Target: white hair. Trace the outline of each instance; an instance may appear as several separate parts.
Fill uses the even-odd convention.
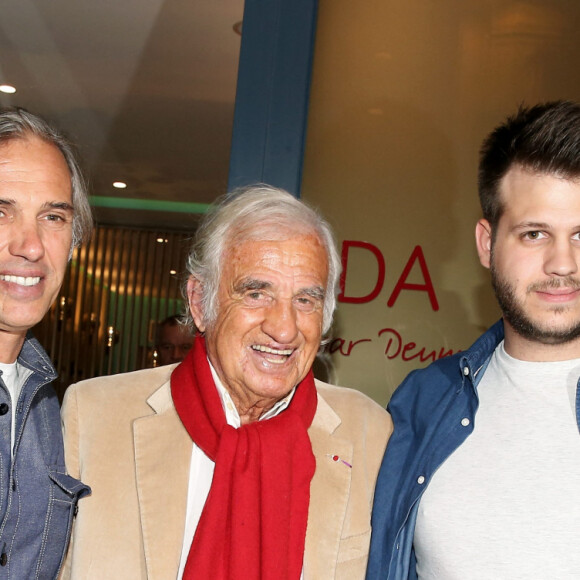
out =
[[[203,321],[205,326],[211,326],[217,317],[217,298],[224,257],[230,248],[246,241],[278,240],[285,239],[298,233],[312,233],[318,237],[326,251],[328,264],[328,278],[323,311],[323,334],[330,329],[335,308],[341,262],[330,226],[315,210],[285,191],[265,184],[258,184],[236,190],[220,200],[206,216],[197,231],[187,259],[188,279],[195,278],[201,283]],[[189,313],[188,322],[194,324]],[[185,294],[187,303],[187,292],[185,287]]]

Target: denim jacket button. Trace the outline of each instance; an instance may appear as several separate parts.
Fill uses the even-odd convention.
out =
[[[6,566],[8,560],[7,555],[5,552],[1,554],[0,559],[0,566]]]
[[[8,412],[9,408],[8,404],[5,403],[1,403],[3,404],[0,404],[0,415],[4,415]],[[1,561],[0,563],[1,565]]]

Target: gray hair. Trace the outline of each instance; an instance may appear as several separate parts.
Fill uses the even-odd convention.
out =
[[[90,238],[93,226],[93,222],[86,184],[80,169],[76,154],[72,145],[62,133],[38,116],[33,114],[21,108],[0,109],[0,146],[10,141],[18,139],[25,139],[31,136],[37,137],[49,144],[54,145],[62,154],[68,167],[71,176],[72,198],[72,203],[74,210],[73,220],[72,243],[73,247],[79,245]]]
[[[319,238],[327,253],[328,265],[328,278],[323,311],[323,334],[330,329],[335,308],[341,262],[330,226],[315,210],[285,191],[265,184],[258,184],[236,190],[218,201],[205,217],[197,231],[187,259],[188,278],[198,279],[202,286],[202,305],[204,324],[210,327],[217,317],[217,295],[221,277],[223,259],[229,248],[236,244],[251,240],[278,240],[288,238],[288,231],[295,233],[313,233]],[[189,313],[187,322],[194,324]]]

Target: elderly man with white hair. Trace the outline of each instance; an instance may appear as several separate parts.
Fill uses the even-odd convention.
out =
[[[68,469],[92,487],[93,494],[80,505],[64,577],[101,580],[114,578],[252,580],[364,578],[370,537],[370,514],[376,475],[392,425],[385,411],[358,391],[328,385],[314,379],[312,368],[323,335],[331,328],[340,264],[330,227],[315,211],[282,190],[259,184],[229,196],[210,213],[198,231],[188,259],[187,298],[191,320],[198,332],[192,349],[182,364],[86,381],[68,388],[63,410]]]

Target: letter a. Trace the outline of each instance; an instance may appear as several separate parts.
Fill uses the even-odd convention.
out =
[[[422,291],[427,292],[429,297],[432,308],[435,311],[439,310],[439,306],[423,252],[421,246],[417,245],[414,249],[395,287],[387,303],[388,307],[392,307],[395,303],[400,293],[403,289],[407,290]],[[418,261],[425,283],[423,284],[417,284],[407,283],[406,281],[415,262]]]

